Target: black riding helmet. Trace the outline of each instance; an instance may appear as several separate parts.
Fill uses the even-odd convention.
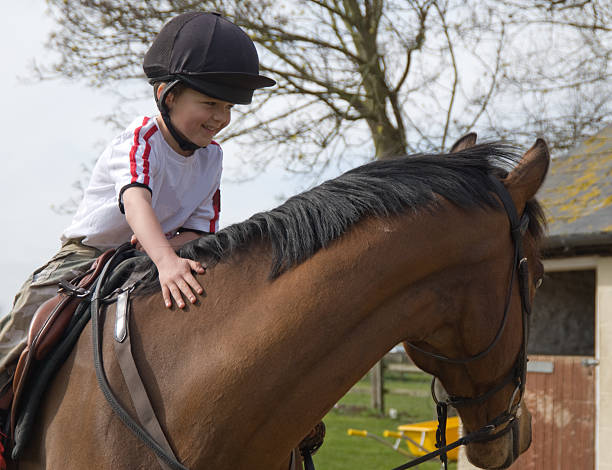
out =
[[[164,25],[144,57],[143,69],[151,84],[162,82],[168,83],[157,102],[158,107],[166,125],[183,150],[193,150],[200,148],[176,130],[171,122],[168,109],[165,103],[166,96],[176,84],[181,83],[211,97],[237,104],[250,104],[254,89],[275,85],[275,81],[259,74],[259,60],[254,44],[242,29],[216,13],[188,12],[177,16]]]

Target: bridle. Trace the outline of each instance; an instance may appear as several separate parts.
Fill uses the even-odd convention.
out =
[[[427,351],[409,342],[405,343],[411,348],[425,355],[450,364],[467,364],[482,358],[488,354],[499,341],[507,323],[515,278],[518,272],[521,301],[523,338],[522,345],[512,368],[500,382],[488,391],[475,397],[448,396],[445,400],[439,400],[435,392],[435,376],[432,381],[432,396],[436,404],[438,419],[438,428],[436,434],[436,444],[437,450],[393,469],[401,470],[413,467],[433,458],[439,456],[446,470],[447,466],[447,452],[457,447],[473,442],[487,442],[498,438],[510,432],[513,434],[513,460],[518,457],[520,450],[518,446],[518,424],[517,413],[524,393],[527,364],[526,348],[528,337],[529,316],[531,312],[528,265],[527,259],[524,255],[522,239],[526,232],[529,224],[529,217],[526,212],[519,218],[515,205],[504,185],[495,176],[489,175],[495,192],[502,202],[510,222],[511,234],[514,246],[512,268],[501,325],[491,343],[481,352],[473,356],[462,358],[451,358]],[[515,386],[507,409],[502,413],[477,430],[462,437],[453,443],[447,445],[445,433],[448,406],[459,407],[479,404],[484,402],[511,383]]]

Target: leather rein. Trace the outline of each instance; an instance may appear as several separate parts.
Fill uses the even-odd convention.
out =
[[[524,256],[522,239],[526,232],[529,224],[529,216],[525,213],[519,218],[515,205],[507,190],[496,177],[489,175],[495,191],[504,207],[510,222],[512,239],[514,245],[512,269],[501,324],[491,343],[481,352],[473,356],[462,358],[451,358],[427,351],[409,342],[405,342],[409,347],[437,360],[453,364],[467,364],[482,358],[490,353],[501,337],[507,323],[515,278],[518,271],[518,276],[521,301],[523,337],[522,344],[514,365],[501,382],[486,392],[476,397],[449,396],[444,400],[439,400],[434,392],[436,376],[432,380],[431,392],[436,405],[438,420],[438,428],[436,432],[436,444],[437,450],[395,468],[392,470],[401,470],[413,467],[438,456],[447,470],[447,452],[457,447],[473,442],[485,442],[494,440],[510,432],[513,432],[513,458],[517,458],[520,451],[518,447],[518,420],[516,415],[525,390],[527,359],[526,349],[529,323],[528,318],[531,312],[529,293],[528,259]],[[502,413],[477,430],[466,435],[451,444],[446,444],[446,423],[448,406],[458,407],[479,404],[484,402],[511,383],[515,385],[507,410]]]

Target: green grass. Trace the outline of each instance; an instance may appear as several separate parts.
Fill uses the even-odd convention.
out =
[[[314,457],[314,461],[318,470],[389,470],[407,462],[410,458],[400,454],[373,439],[356,436],[349,436],[346,431],[350,428],[364,430],[382,437],[384,429],[395,430],[398,425],[434,419],[434,407],[429,392],[429,376],[424,374],[410,373],[398,378],[394,376],[385,379],[385,409],[394,408],[399,412],[398,419],[380,416],[370,409],[369,380],[365,377],[352,389],[324,419],[326,426],[326,436],[324,445]],[[421,470],[437,470],[441,469],[439,460],[436,459],[414,468]],[[456,470],[456,463],[451,462],[448,469]],[[395,439],[387,439],[392,445]],[[407,449],[404,442],[402,448]]]
[[[384,398],[386,411],[394,407],[398,412],[399,421],[396,425],[435,419],[435,408],[430,393],[430,377],[423,373],[406,374],[406,379],[385,378],[384,386],[386,391]],[[370,383],[368,377],[357,383],[339,402],[340,408],[357,409],[370,407]]]

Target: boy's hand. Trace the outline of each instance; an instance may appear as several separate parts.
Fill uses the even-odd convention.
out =
[[[177,306],[182,309],[185,305],[182,295],[184,295],[193,305],[196,301],[196,297],[193,292],[199,294],[203,294],[203,289],[191,271],[201,274],[205,274],[205,269],[200,262],[179,257],[175,255],[174,257],[168,256],[159,261],[157,265],[163,298],[167,308],[172,307],[172,298],[176,302]]]
[[[141,187],[130,187],[123,193],[123,199],[126,219],[134,233],[131,242],[136,248],[144,250],[154,262],[158,269],[163,298],[166,307],[171,308],[173,298],[179,308],[185,308],[184,296],[192,303],[197,302],[194,293],[202,294],[203,290],[191,271],[204,275],[205,269],[199,262],[182,258],[177,255],[172,245],[167,239],[151,205],[151,191]],[[193,233],[187,232],[176,237],[177,246],[197,236]]]

